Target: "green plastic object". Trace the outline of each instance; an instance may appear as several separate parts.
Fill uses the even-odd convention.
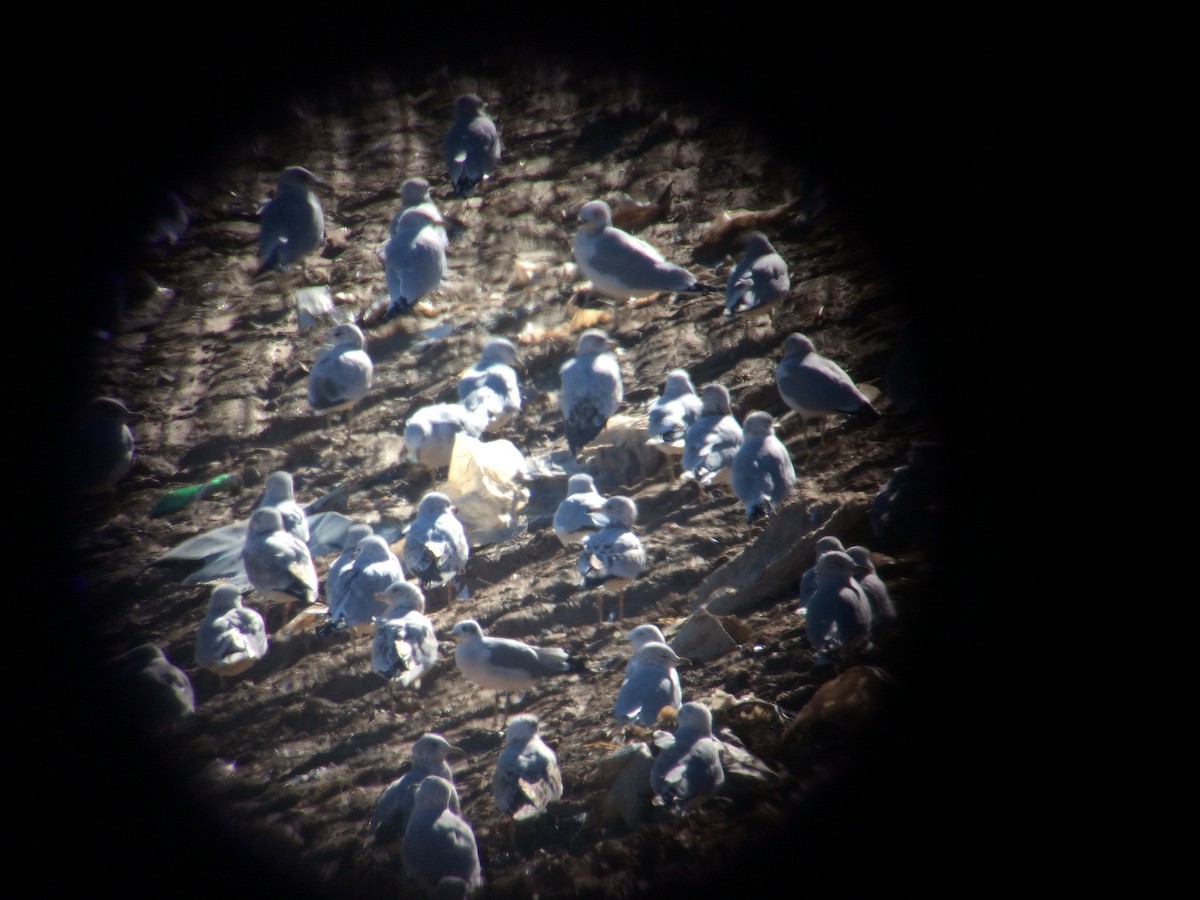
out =
[[[217,491],[235,488],[241,484],[238,476],[234,474],[222,474],[206,482],[169,491],[160,498],[152,509],[150,515],[158,516],[185,508],[197,500]]]

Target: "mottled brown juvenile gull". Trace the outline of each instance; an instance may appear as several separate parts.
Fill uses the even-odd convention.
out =
[[[522,400],[518,379],[514,367],[518,362],[517,350],[510,340],[500,337],[491,337],[484,343],[479,360],[459,377],[457,392],[460,404],[469,411],[481,409],[486,412],[488,420],[487,430],[498,430],[508,425],[521,412]]]
[[[686,433],[681,461],[681,480],[694,479],[700,488],[729,482],[733,459],[743,440],[743,430],[732,414],[729,392],[722,384],[713,383],[704,386],[701,391],[702,406],[700,415]]]
[[[331,329],[327,337],[327,346],[316,358],[310,371],[307,396],[309,404],[314,411],[328,415],[341,411],[346,413],[347,432],[354,406],[365,397],[373,381],[374,365],[365,348],[365,338],[361,329],[351,323],[342,323]]]
[[[128,700],[135,715],[156,724],[191,714],[195,711],[195,694],[190,680],[184,671],[170,662],[160,646],[146,642],[110,661],[111,670],[120,686],[122,698]]]
[[[373,533],[359,540],[352,562],[340,571],[336,601],[328,607],[328,622],[317,631],[324,636],[346,629],[362,634],[371,634],[374,629],[374,618],[385,611],[386,605],[377,596],[395,582],[403,580],[404,575],[400,561],[382,536]]]
[[[676,668],[679,664],[689,662],[679,657],[671,647],[664,642],[653,640],[640,645],[631,658],[614,706],[613,717],[623,724],[635,724],[647,727],[654,726],[663,707],[680,708],[682,701],[682,689]]]
[[[601,530],[609,523],[600,513],[607,500],[596,490],[592,476],[586,473],[575,473],[568,479],[567,496],[559,503],[552,521],[553,529],[564,547],[584,541],[588,536]]]
[[[578,338],[574,357],[565,362],[560,369],[561,387],[559,401],[564,420],[566,436],[571,453],[574,457],[605,428],[607,421],[618,409],[623,398],[623,383],[617,358],[609,351],[620,346],[601,329],[587,329]]]
[[[386,609],[376,617],[371,659],[372,669],[387,680],[394,709],[394,693],[396,689],[420,689],[422,677],[435,665],[438,657],[438,642],[433,624],[425,615],[425,601],[423,593],[416,585],[406,581],[396,581],[376,596]]]
[[[731,468],[731,486],[744,507],[747,522],[753,523],[758,519],[773,515],[778,506],[789,496],[796,481],[795,470],[788,450],[774,434],[774,423],[768,412],[754,411],[747,415],[743,423],[743,441],[734,456]]]
[[[294,262],[300,261],[321,247],[325,238],[325,224],[322,208],[314,190],[315,186],[328,187],[328,183],[301,166],[288,166],[279,176],[275,197],[260,207],[259,265],[253,277],[258,278],[270,272],[286,270]]]
[[[388,845],[402,839],[415,803],[415,793],[423,780],[432,775],[445,779],[452,787],[448,808],[456,814],[461,814],[460,801],[454,784],[453,773],[446,759],[451,755],[463,753],[460,749],[452,745],[440,734],[429,732],[422,735],[411,747],[411,766],[404,774],[387,785],[379,795],[368,826],[377,844]]]
[[[273,507],[265,507],[256,510],[250,517],[242,557],[246,573],[253,587],[263,596],[265,603],[279,602],[283,604],[283,625],[289,621],[292,604],[298,600],[305,608],[316,600],[319,590],[318,577],[306,543],[285,530],[279,510]]]
[[[741,315],[757,317],[765,314],[769,315],[790,290],[790,281],[787,264],[777,252],[765,235],[755,231],[746,238],[744,255],[727,277],[724,317],[729,320]]]
[[[695,294],[722,291],[719,286],[704,284],[684,268],[666,260],[661,253],[645,241],[613,225],[611,209],[603,200],[594,200],[584,204],[579,213],[580,226],[573,240],[574,256],[581,270],[597,292],[621,301],[667,292]]]
[[[72,465],[68,471],[76,494],[88,495],[102,494],[113,489],[119,480],[127,474],[134,461],[135,445],[134,436],[128,424],[132,420],[143,416],[128,409],[122,401],[108,396],[93,399],[83,412],[69,438],[68,450],[72,455]]]
[[[598,514],[608,523],[603,529],[587,537],[577,561],[577,570],[582,584],[587,588],[603,587],[618,594],[618,618],[624,618],[623,606],[625,590],[643,571],[647,558],[642,542],[633,531],[637,518],[637,504],[629,497],[617,496],[608,499]],[[600,624],[604,622],[602,593],[596,600]]]
[[[655,796],[652,802],[657,806],[664,806],[678,812],[694,809],[718,791],[724,782],[725,775],[720,753],[721,743],[713,737],[711,711],[703,703],[692,701],[682,705],[677,716],[678,725],[673,735],[665,732],[655,732],[655,742],[660,748],[651,773],[651,783]]]
[[[310,529],[305,511],[295,499],[293,478],[290,473],[280,470],[270,474],[265,481],[262,495],[254,508],[256,510],[269,507],[277,509],[281,516],[285,530],[306,544],[311,537]]]
[[[683,455],[685,437],[688,429],[700,417],[702,404],[686,369],[675,369],[667,373],[663,391],[650,407],[648,414],[646,445],[654,447],[666,457],[674,481],[676,461]]]
[[[445,586],[448,591],[448,601],[454,598],[454,578],[464,570],[470,554],[470,550],[464,527],[456,516],[456,509],[448,495],[440,492],[431,492],[424,495],[419,503],[415,517],[406,530],[402,561],[407,571],[418,580],[425,591]]]
[[[404,875],[431,890],[436,888],[440,880],[448,876],[463,878],[471,890],[482,885],[481,868],[475,836],[469,823],[449,807],[455,792],[453,784],[442,776],[430,775],[422,780],[415,794],[414,805],[402,838],[401,857]]]
[[[442,216],[432,203],[422,203],[403,211],[397,221],[392,236],[384,247],[385,275],[389,296],[389,303],[381,321],[386,321],[396,316],[410,312],[413,305],[438,287],[447,270],[446,250],[448,243]]]
[[[561,799],[563,792],[563,782],[556,753],[544,742],[539,733],[540,721],[535,714],[523,714],[515,717],[508,723],[503,748],[498,756],[492,780],[492,793],[496,808],[514,820],[524,820],[545,812],[549,803]]]
[[[477,94],[464,94],[455,99],[454,122],[443,137],[444,156],[451,185],[459,197],[469,197],[481,180],[485,179],[498,163],[502,154],[501,140],[495,122],[484,112],[485,102]]]
[[[810,421],[819,421],[834,413],[842,413],[851,415],[864,414],[877,417],[879,413],[846,372],[836,363],[817,352],[811,339],[800,333],[792,333],[785,339],[783,356],[776,368],[776,382],[780,395],[786,404],[801,417],[805,439]]]
[[[243,605],[241,591],[231,583],[220,583],[215,585],[210,595],[206,616],[197,630],[194,656],[196,664],[217,674],[223,687],[224,677],[240,674],[266,655],[269,645],[265,623],[260,613]]]
[[[857,646],[868,639],[872,618],[869,602],[856,578],[865,572],[845,551],[833,550],[822,555],[816,565],[816,583],[814,591],[806,606],[805,630],[810,644],[820,653],[836,652]]]
[[[479,623],[471,618],[457,623],[451,631],[452,638],[456,641],[455,658],[456,666],[464,677],[481,688],[496,692],[496,721],[500,719],[500,696],[505,695],[505,717],[509,707],[508,695],[513,692],[524,692],[544,678],[569,671],[571,666],[567,651],[557,647],[537,647],[518,640],[485,635]]]

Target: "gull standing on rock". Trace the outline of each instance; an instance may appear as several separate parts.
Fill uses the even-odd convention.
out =
[[[701,392],[702,406],[700,416],[689,429],[685,437],[683,454],[681,460],[681,480],[694,479],[700,488],[729,482],[733,459],[743,440],[743,430],[732,414],[729,392],[722,384],[714,383],[703,386]]]
[[[643,240],[613,226],[611,208],[603,200],[594,200],[584,204],[579,213],[580,226],[573,240],[573,252],[579,267],[597,292],[620,301],[649,296],[665,292],[697,294],[722,291],[719,286],[704,284],[684,268],[666,260],[660,252]]]
[[[313,362],[308,383],[308,402],[314,411],[328,415],[341,411],[345,412],[347,435],[354,406],[366,395],[373,381],[374,364],[365,349],[365,338],[361,329],[351,323],[342,323],[330,330],[327,337],[327,346]]]
[[[380,321],[387,321],[396,316],[410,312],[413,305],[438,287],[447,270],[446,250],[448,243],[444,219],[432,203],[422,203],[401,212],[392,234],[384,249],[385,275],[389,296],[389,304]]]
[[[217,674],[223,688],[224,677],[240,674],[266,655],[269,645],[265,623],[262,616],[255,610],[247,608],[242,604],[242,593],[234,584],[218,583],[210,594],[207,612],[197,631],[194,657],[197,664]]]
[[[552,523],[555,532],[564,548],[583,541],[589,536],[602,530],[609,523],[600,513],[607,501],[596,489],[592,476],[586,473],[577,473],[570,476],[567,487],[567,495],[557,507]]]
[[[282,602],[284,606],[282,624],[289,622],[292,604],[299,599],[304,608],[316,601],[319,591],[318,577],[307,544],[284,529],[283,519],[278,508],[268,506],[256,510],[250,517],[242,558],[247,575],[253,587],[263,596],[264,602]]]
[[[484,113],[485,102],[477,94],[464,94],[455,99],[454,122],[443,138],[444,157],[450,182],[457,196],[463,199],[472,193],[480,181],[485,179],[498,163],[502,153],[501,141],[495,122]]]
[[[774,423],[768,412],[754,411],[747,415],[743,423],[743,440],[732,461],[730,481],[732,488],[744,507],[748,523],[773,515],[778,506],[789,496],[796,481],[794,466],[787,449],[774,433]]]
[[[280,514],[285,530],[306,544],[310,538],[310,531],[305,510],[296,502],[294,494],[294,483],[292,475],[285,471],[281,470],[271,473],[266,479],[263,492],[254,509],[275,508]]]
[[[492,792],[496,807],[513,820],[530,818],[544,812],[549,803],[561,799],[563,792],[563,781],[556,754],[544,741],[539,734],[540,721],[535,714],[523,714],[515,717],[508,723],[503,749],[498,756],[492,780]]]
[[[275,197],[260,207],[259,266],[252,278],[257,279],[272,271],[284,271],[294,262],[299,262],[322,246],[325,238],[325,224],[322,208],[314,191],[315,187],[329,187],[328,183],[303,167],[290,165],[280,174]]]
[[[792,333],[785,339],[783,356],[776,368],[776,381],[779,392],[785,403],[801,417],[805,442],[810,421],[818,421],[833,413],[867,414],[878,418],[880,414],[845,371],[836,363],[817,352],[811,339],[800,333]]]
[[[420,689],[422,676],[433,667],[438,657],[438,643],[433,623],[424,615],[425,605],[424,595],[416,585],[406,581],[396,581],[376,597],[386,608],[376,617],[375,632],[372,647],[372,669],[387,680],[394,712],[394,689]]]
[[[338,602],[329,606],[327,623],[317,631],[324,636],[348,628],[359,634],[371,634],[374,629],[374,618],[385,611],[386,604],[376,597],[394,583],[403,580],[404,574],[400,561],[382,536],[373,533],[359,540],[352,562],[339,572]]]
[[[747,237],[744,256],[727,278],[724,317],[728,322],[738,316],[755,317],[773,314],[774,309],[790,290],[790,279],[787,265],[764,234],[754,231]]]
[[[432,891],[444,877],[462,878],[472,890],[482,885],[481,868],[475,836],[468,822],[449,807],[456,790],[451,782],[439,775],[430,775],[422,780],[415,794],[414,805],[402,839],[401,857],[404,875]]]
[[[834,652],[859,645],[868,638],[872,622],[870,603],[856,578],[866,572],[846,552],[836,550],[825,553],[816,563],[816,588],[806,607],[805,629],[809,642],[816,651],[823,653]]]
[[[460,377],[457,386],[457,392],[460,404],[469,411],[483,408],[488,418],[487,430],[498,430],[508,425],[521,411],[522,400],[518,380],[514,367],[518,362],[517,350],[510,340],[500,337],[491,337],[484,343],[479,360]]]
[[[666,457],[671,470],[671,481],[675,479],[675,462],[683,455],[685,437],[688,429],[700,417],[702,403],[686,370],[674,369],[667,374],[662,394],[653,402],[648,414],[647,432],[649,436],[645,444],[654,447]]]
[[[660,748],[651,773],[651,783],[655,796],[652,804],[666,807],[678,812],[694,809],[718,791],[724,782],[725,776],[720,754],[721,744],[713,735],[711,710],[697,700],[682,705],[678,714],[678,725],[674,735],[664,732],[655,732],[655,742]]]
[[[614,706],[613,717],[623,724],[635,724],[651,728],[656,722],[663,707],[669,707],[678,710],[682,703],[682,689],[676,667],[689,661],[678,656],[670,646],[658,640],[644,642],[636,651],[630,660]]]
[[[646,564],[646,553],[641,541],[633,531],[637,516],[637,505],[628,497],[618,496],[607,499],[599,514],[608,524],[600,531],[587,537],[577,562],[577,570],[582,584],[588,589],[603,586],[618,594],[618,618],[624,618],[623,604],[626,587],[640,575]],[[602,593],[597,599],[597,607],[600,624],[604,623]]]
[[[495,692],[496,710],[496,722],[500,717],[500,695],[505,696],[505,718],[510,707],[508,695],[513,692],[524,692],[544,677],[567,672],[572,668],[567,651],[557,647],[536,647],[515,639],[486,636],[478,623],[471,618],[457,623],[450,633],[456,642],[455,659],[457,668],[466,679],[481,688]]]
[[[388,845],[402,839],[414,807],[416,791],[425,778],[432,775],[445,779],[452,787],[448,808],[456,814],[461,814],[460,801],[447,758],[451,755],[461,755],[463,750],[450,744],[442,735],[429,732],[422,735],[411,747],[411,766],[407,772],[387,785],[378,797],[368,828],[374,835],[377,844]]]
[[[587,329],[578,338],[574,357],[565,362],[560,369],[561,387],[559,401],[565,424],[565,431],[571,454],[575,456],[605,428],[607,421],[618,409],[623,398],[623,384],[617,359],[610,351],[619,347],[618,343],[600,329]]]
[[[455,515],[457,511],[448,495],[440,492],[429,492],[422,497],[413,520],[406,531],[403,551],[403,563],[408,572],[419,581],[425,592],[445,586],[448,592],[447,603],[454,599],[454,578],[465,569],[470,551],[464,527]]]
[[[72,462],[68,471],[76,494],[97,495],[113,490],[118,481],[126,475],[133,464],[135,447],[134,436],[127,422],[143,416],[131,411],[118,399],[107,397],[93,399],[82,415],[72,434],[68,449]]]

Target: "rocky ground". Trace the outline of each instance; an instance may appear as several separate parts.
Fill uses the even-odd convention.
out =
[[[953,711],[964,697],[990,703],[968,683],[943,684],[971,653],[944,647],[946,638],[980,633],[982,607],[945,623],[945,547],[921,541],[886,544],[870,528],[867,505],[917,440],[955,440],[960,424],[945,415],[965,389],[938,385],[947,358],[900,254],[911,236],[883,244],[860,191],[788,151],[769,122],[654,73],[491,61],[478,67],[429,67],[409,77],[378,69],[296,97],[258,129],[229,130],[219,152],[171,183],[192,212],[181,240],[146,244],[112,284],[113,308],[95,312],[83,393],[112,393],[146,417],[136,425],[137,461],[114,495],[79,507],[71,594],[84,609],[90,680],[104,659],[151,639],[192,676],[198,707],[193,717],[149,728],[101,689],[90,710],[105,732],[91,736],[106,777],[95,784],[99,806],[115,817],[112,845],[150,847],[178,893],[207,880],[205,852],[225,854],[267,884],[332,896],[385,896],[406,890],[396,851],[374,847],[365,828],[380,789],[402,772],[412,741],[436,730],[467,751],[455,768],[464,810],[478,837],[488,896],[635,896],[656,888],[774,876],[786,862],[874,858],[899,877],[921,868],[920,839],[901,830],[911,813],[930,842],[953,845],[960,837],[930,816],[962,808],[949,789],[975,739],[975,715]],[[300,629],[274,639],[268,657],[224,686],[191,659],[209,588],[181,583],[192,568],[154,562],[185,539],[248,516],[267,472],[290,470],[302,503],[337,491],[336,508],[365,522],[407,522],[432,478],[401,457],[402,422],[424,404],[454,400],[454,383],[489,334],[506,335],[521,348],[524,413],[504,433],[538,469],[521,534],[475,547],[454,601],[430,600],[443,660],[419,693],[394,713],[362,641]],[[711,600],[733,639],[724,653],[681,670],[685,698],[713,703],[722,732],[764,763],[759,775],[731,778],[726,795],[682,818],[651,816],[633,826],[604,815],[601,760],[637,738],[608,719],[627,655],[619,636],[635,623],[654,622],[670,631]],[[570,470],[556,397],[558,368],[587,324],[603,326],[623,345],[626,430],[605,435],[578,460],[604,493],[634,497],[650,566],[626,593],[625,620],[596,624],[596,594],[574,584],[575,554],[561,548],[547,523]],[[448,276],[423,314],[367,329],[376,380],[347,433],[307,410],[304,381],[324,328],[300,333],[290,291],[299,284],[327,285],[341,315],[360,314],[386,293],[377,255],[406,176],[427,176],[440,209],[455,218]],[[757,408],[773,413],[800,475],[797,493],[766,527],[751,529],[727,488],[702,494],[676,482],[636,438],[639,419],[674,367],[729,387],[738,418]],[[719,299],[662,297],[630,309],[595,302],[570,266],[575,215],[584,201],[648,204],[636,232],[709,281],[723,282],[751,216],[789,262],[793,290],[770,324],[724,323]],[[561,759],[566,792],[548,815],[510,837],[490,797],[490,775],[503,735],[492,723],[492,703],[454,669],[449,628],[469,616],[493,633],[559,645],[586,662],[586,671],[551,680],[524,699]],[[901,615],[896,629],[867,657],[818,667],[796,612],[796,582],[822,532],[871,547]],[[253,283],[257,208],[285,165],[302,164],[326,178],[327,245],[304,275]],[[879,398],[880,421],[835,420],[810,444],[778,395],[772,375],[786,334],[801,330]],[[454,199],[446,184],[439,143],[455,95],[470,90],[485,97],[505,140],[504,162],[474,200]],[[930,347],[920,406],[903,412],[888,394],[887,374],[906,328],[916,324]],[[164,491],[233,471],[245,485],[164,517],[149,514]],[[947,471],[946,521],[960,513],[954,470]],[[247,595],[275,631],[282,611]],[[858,836],[875,851],[847,849]]]

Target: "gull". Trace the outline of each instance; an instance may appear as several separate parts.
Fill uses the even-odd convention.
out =
[[[480,407],[486,412],[488,419],[487,430],[499,429],[508,425],[521,412],[522,398],[516,373],[513,367],[518,363],[517,350],[510,340],[500,337],[490,337],[484,344],[478,361],[461,375],[457,385],[457,392],[460,404],[470,412]]]
[[[255,510],[270,507],[278,510],[286,530],[301,541],[307,543],[311,536],[306,514],[303,508],[295,501],[293,476],[289,473],[281,470],[270,474],[265,481],[263,492],[255,506]]]
[[[594,200],[584,204],[579,213],[580,226],[573,240],[574,256],[580,268],[597,292],[620,301],[649,296],[665,292],[698,294],[720,291],[721,287],[702,283],[684,268],[666,260],[660,252],[643,240],[613,225],[611,208],[603,200]]]
[[[354,523],[348,527],[344,534],[341,553],[329,566],[323,583],[327,608],[331,609],[341,605],[340,580],[342,571],[352,564],[360,540],[374,533],[372,525],[365,523]]]
[[[70,470],[71,480],[77,494],[96,495],[112,491],[117,483],[127,474],[133,464],[135,448],[134,436],[128,424],[131,420],[143,418],[142,414],[129,410],[121,400],[109,397],[100,397],[92,400],[84,411],[76,425],[69,444],[74,461]]]
[[[477,94],[465,94],[456,98],[453,123],[443,138],[444,155],[450,182],[458,197],[468,197],[481,180],[485,179],[499,161],[502,151],[501,140],[493,120],[484,113],[485,102]]]
[[[255,510],[248,523],[242,558],[246,573],[252,585],[263,597],[265,602],[282,602],[284,606],[282,624],[288,623],[292,604],[298,600],[306,607],[318,597],[319,587],[317,574],[306,543],[285,530],[279,509],[269,506]]]
[[[817,563],[824,554],[833,551],[846,551],[841,539],[833,535],[824,535],[816,541],[814,548],[814,561],[802,575],[799,584],[799,595],[800,609],[804,609],[815,592],[817,581]]]
[[[572,668],[568,653],[559,647],[537,647],[515,639],[486,636],[478,622],[471,618],[457,623],[450,632],[456,642],[455,657],[456,666],[464,677],[481,688],[495,692],[496,711],[495,722],[500,720],[500,694],[505,696],[505,719],[510,708],[509,693],[517,691],[524,692],[544,677],[566,672]]]
[[[496,807],[508,817],[511,843],[515,837],[515,824],[517,820],[527,820],[545,812],[549,803],[559,800],[563,794],[563,781],[556,753],[544,742],[539,733],[540,721],[535,714],[522,714],[515,717],[508,723],[503,748],[497,758],[492,781],[492,793]]]
[[[845,551],[834,550],[821,555],[816,564],[816,583],[814,592],[807,603],[805,625],[807,637],[813,648],[822,653],[836,652],[856,646],[867,639],[872,622],[871,610],[868,599],[856,578],[865,572]]]
[[[680,708],[682,701],[682,689],[676,667],[689,661],[678,656],[672,648],[662,641],[649,640],[637,648],[630,660],[614,706],[613,717],[623,724],[635,724],[650,728],[658,720],[660,711],[665,707]]]
[[[424,595],[417,586],[402,580],[393,583],[376,597],[386,607],[376,618],[371,657],[372,669],[386,679],[394,712],[394,692],[396,687],[420,689],[422,676],[437,662],[438,646],[436,634],[431,621],[424,615],[425,605]]]
[[[190,680],[184,671],[170,662],[159,645],[152,643],[144,643],[111,660],[110,669],[121,686],[121,696],[127,700],[133,713],[155,723],[166,722],[195,712],[195,694]]]
[[[748,524],[773,515],[777,507],[789,496],[796,481],[794,466],[786,447],[775,435],[773,418],[765,411],[753,411],[747,415],[743,423],[743,441],[733,457],[730,479],[732,488],[744,507]]]
[[[616,412],[623,398],[623,386],[618,361],[610,351],[619,345],[601,329],[586,329],[578,339],[574,356],[560,367],[561,387],[559,401],[565,424],[565,432],[572,456],[577,456],[580,450],[596,438],[605,427],[608,419]]]
[[[694,701],[682,704],[677,715],[678,725],[674,734],[655,732],[655,743],[660,749],[655,759],[651,774],[651,784],[655,796],[652,802],[657,806],[665,806],[676,812],[694,809],[718,791],[724,782],[725,776],[720,754],[721,744],[713,735],[711,710],[701,702]]]
[[[637,505],[629,497],[617,496],[607,500],[599,515],[608,523],[602,530],[587,537],[577,562],[577,570],[582,584],[588,589],[601,586],[616,592],[618,596],[618,618],[624,618],[623,608],[625,591],[628,585],[640,575],[646,563],[646,553],[641,541],[632,531],[637,518]],[[597,607],[600,624],[604,623],[602,593],[597,599]]]
[[[452,787],[448,808],[456,814],[461,814],[460,802],[450,767],[446,760],[451,755],[462,755],[462,749],[452,745],[441,734],[426,732],[411,747],[411,765],[407,772],[387,785],[379,795],[368,827],[378,844],[387,845],[401,840],[414,807],[416,791],[425,778],[432,775],[445,779]]]
[[[929,543],[937,537],[942,504],[943,452],[938,442],[917,442],[910,446],[905,465],[898,466],[870,503],[869,519],[872,531],[886,549],[901,550]]]
[[[760,232],[753,232],[746,239],[744,256],[727,277],[724,317],[728,322],[741,315],[756,318],[765,314],[772,315],[775,308],[790,290],[788,266],[772,245],[766,236]]]
[[[351,415],[356,404],[365,397],[373,381],[374,368],[372,360],[365,350],[365,338],[362,331],[355,324],[343,323],[332,328],[327,336],[328,347],[317,356],[310,371],[308,385],[308,404],[317,412],[328,416],[344,410],[347,431],[349,435]]]
[[[436,481],[436,470],[450,466],[456,436],[461,433],[477,439],[481,438],[489,423],[487,408],[481,406],[470,410],[461,403],[437,403],[418,408],[406,421],[404,428],[404,443],[406,459],[428,470]]]
[[[790,334],[785,338],[783,356],[776,368],[776,381],[779,392],[785,403],[800,416],[806,441],[810,421],[819,421],[833,413],[881,415],[861,391],[847,373],[836,363],[817,352],[811,339],[799,332]]]
[[[224,687],[224,678],[242,673],[267,654],[269,643],[262,614],[243,605],[241,590],[234,584],[223,582],[215,585],[210,595],[207,612],[197,631],[194,655],[196,664],[217,674],[220,686]]]
[[[257,279],[270,272],[287,270],[293,262],[298,262],[321,247],[325,238],[325,226],[322,208],[314,191],[316,186],[329,187],[328,183],[303,167],[289,165],[279,176],[275,197],[260,207],[259,265],[252,278]]]
[[[683,455],[685,437],[688,429],[700,417],[702,404],[686,369],[676,369],[668,372],[662,393],[652,404],[648,413],[647,432],[649,436],[645,443],[652,446],[666,457],[671,470],[672,481],[675,479],[675,462]]]
[[[447,778],[431,774],[424,778],[416,790],[413,807],[402,838],[401,857],[404,875],[420,883],[427,889],[435,889],[442,879],[448,876],[464,879],[471,890],[482,886],[481,868],[476,840],[470,824],[449,806],[456,789]]]
[[[896,612],[886,584],[879,575],[869,549],[861,545],[854,545],[844,551],[865,571],[855,576],[866,597],[871,610],[872,629],[896,619]]]
[[[384,247],[385,277],[389,295],[389,303],[381,321],[386,321],[398,315],[409,313],[415,304],[439,285],[447,270],[446,250],[448,243],[444,219],[432,203],[421,203],[402,212],[396,222],[392,235]]]
[[[726,483],[730,480],[733,459],[743,440],[743,430],[732,414],[729,392],[722,384],[712,383],[701,387],[702,406],[700,416],[686,433],[681,461],[682,472],[680,477],[684,480],[694,479],[700,488]]]
[[[609,523],[600,513],[607,500],[596,490],[592,476],[586,473],[577,473],[570,476],[567,487],[567,495],[557,507],[552,523],[555,532],[564,548],[583,541],[590,535],[602,530]]]
[[[455,515],[457,511],[448,495],[440,492],[428,492],[419,502],[415,517],[407,529],[403,550],[403,563],[408,572],[418,580],[425,591],[444,586],[448,589],[448,603],[454,598],[454,578],[465,569],[470,550],[463,525]]]
[[[371,634],[374,629],[374,618],[385,611],[385,604],[376,597],[394,583],[403,580],[404,574],[400,561],[382,536],[372,534],[360,539],[350,564],[339,570],[335,601],[328,606],[328,622],[317,631],[322,637],[347,628],[358,634]]]
[[[414,177],[406,180],[401,186],[400,193],[401,207],[394,215],[391,221],[389,229],[389,237],[396,233],[402,214],[408,209],[425,203],[433,204],[429,183],[425,178]]]

